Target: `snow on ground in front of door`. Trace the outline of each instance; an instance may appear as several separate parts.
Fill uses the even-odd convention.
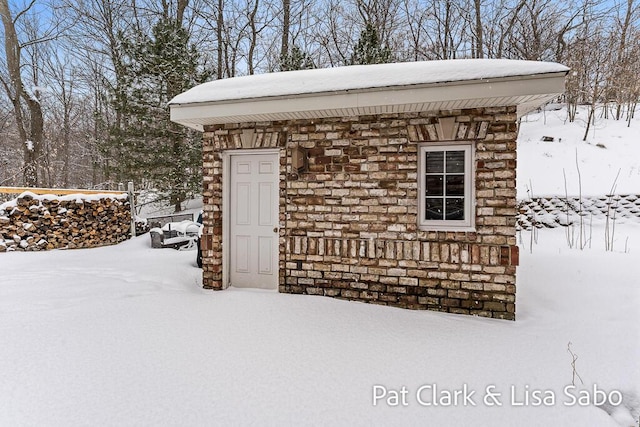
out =
[[[0,425],[22,426],[139,425],[354,425],[631,426],[640,414],[639,332],[640,324],[637,265],[640,261],[640,227],[629,224],[616,228],[616,250],[623,251],[626,240],[628,252],[603,252],[602,226],[596,226],[592,250],[578,251],[566,247],[564,230],[542,230],[529,254],[529,233],[522,234],[521,265],[518,271],[517,322],[422,311],[412,311],[325,298],[254,290],[208,291],[201,289],[201,270],[195,267],[195,253],[151,248],[146,235],[110,248],[0,254]],[[570,400],[562,391],[572,380],[571,356],[567,350],[568,342],[578,358],[574,365],[587,390],[620,391],[624,397],[623,406],[608,409],[614,416],[594,406],[565,406]],[[434,383],[440,392],[467,388],[476,406],[422,406],[415,397],[418,390]],[[553,406],[521,406],[526,391],[543,390],[556,397]],[[373,390],[388,389],[388,396],[406,386],[406,407],[384,398],[373,405]],[[489,407],[483,401],[486,388],[494,384],[502,406]],[[431,399],[427,388],[421,398]],[[624,405],[633,407],[633,417]],[[511,386],[516,393],[511,403]]]

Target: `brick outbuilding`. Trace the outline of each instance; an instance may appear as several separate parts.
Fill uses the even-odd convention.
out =
[[[204,218],[203,249],[203,287],[220,290],[230,286],[277,289],[281,292],[321,295],[414,309],[426,309],[515,320],[516,267],[519,261],[516,240],[516,142],[518,117],[563,93],[566,67],[553,63],[500,60],[453,60],[343,67],[248,76],[209,82],[183,93],[170,102],[172,121],[203,131]]]

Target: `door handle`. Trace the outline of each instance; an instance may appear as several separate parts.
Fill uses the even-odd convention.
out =
[[[273,230],[274,233],[277,233],[278,231],[278,227],[274,227]]]

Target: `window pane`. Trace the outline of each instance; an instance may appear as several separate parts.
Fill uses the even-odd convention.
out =
[[[440,220],[444,219],[443,212],[443,198],[432,198],[428,197],[426,200],[426,204],[425,219],[430,220]]]
[[[446,175],[446,196],[464,196],[464,175]]]
[[[444,173],[444,151],[426,151],[426,173]]]
[[[444,196],[443,189],[443,175],[426,175],[426,196]]]
[[[446,215],[445,220],[464,220],[464,198],[446,198]]]
[[[447,151],[446,156],[446,173],[464,173],[464,163],[465,151]]]

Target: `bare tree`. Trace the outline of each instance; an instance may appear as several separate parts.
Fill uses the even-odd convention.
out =
[[[554,51],[556,37],[554,36],[562,18],[562,13],[551,0],[530,0],[525,2],[520,14],[516,15],[515,23],[508,37],[508,56],[515,59],[538,60],[550,60]]]
[[[567,88],[578,93],[572,94],[577,102],[585,102],[588,106],[588,113],[583,140],[587,139],[590,130],[596,118],[596,110],[606,96],[607,78],[612,57],[613,43],[617,35],[609,33],[602,22],[597,22],[585,26],[581,34],[570,46],[569,50],[572,54],[567,59],[568,65],[573,66],[575,71],[572,77],[575,81]]]
[[[42,144],[44,132],[44,125],[42,109],[40,103],[41,89],[37,85],[27,89],[22,73],[22,53],[25,46],[31,45],[39,42],[39,40],[30,40],[26,42],[20,42],[17,35],[15,23],[33,7],[35,1],[31,2],[29,6],[17,13],[15,19],[11,13],[7,0],[0,0],[0,13],[3,23],[5,39],[4,46],[8,78],[2,78],[1,82],[9,97],[14,108],[15,121],[20,139],[23,143],[24,168],[23,179],[26,186],[35,187],[39,185],[38,169],[40,157],[42,153]],[[32,69],[36,70],[37,64],[33,64]]]
[[[483,25],[483,39],[485,47],[484,51],[487,57],[494,58],[502,58],[506,56],[507,39],[512,32],[519,18],[520,13],[526,4],[527,0],[495,0],[490,7],[485,10],[485,19]]]
[[[615,100],[615,119],[619,121],[622,117],[624,107],[635,109],[638,99],[637,91],[635,91],[637,76],[633,71],[638,60],[638,53],[634,45],[630,50],[630,46],[637,38],[637,33],[638,5],[635,0],[627,0],[623,10],[621,4],[615,9],[616,17],[615,15],[616,28],[619,32],[619,39],[615,54],[615,58],[609,81],[609,99]]]
[[[247,60],[248,72],[251,76],[255,72],[254,55],[257,43],[258,33],[259,35],[258,24],[256,21],[257,14],[259,9],[259,0],[255,0],[255,2],[252,6],[247,12],[247,17],[248,25],[250,29],[249,36],[249,46],[247,54]]]
[[[290,0],[282,0],[282,13],[283,17],[282,30],[281,42],[280,57],[283,58],[289,53],[290,24],[290,15],[291,9]]]
[[[473,0],[474,11],[475,17],[475,57],[480,58],[484,58],[483,32],[482,17],[481,19],[482,9],[482,0]]]
[[[76,108],[76,96],[77,86],[79,82],[72,59],[61,49],[52,49],[47,56],[46,72],[49,76],[51,94],[54,99],[54,105],[51,109],[52,115],[51,123],[48,127],[48,134],[57,133],[56,137],[51,137],[51,143],[55,142],[57,146],[55,151],[59,153],[59,162],[62,164],[60,182],[66,188],[70,187],[71,153],[72,123],[72,117]],[[52,174],[51,169],[47,173]]]
[[[224,4],[223,0],[218,0],[218,7],[216,13],[216,24],[217,46],[217,72],[216,76],[219,80],[223,75],[223,55],[224,43],[223,34],[224,20],[224,16],[223,12]]]
[[[135,15],[138,11],[138,5],[134,0],[131,8],[126,0],[88,0],[81,2],[66,0],[65,6],[66,12],[72,16],[77,24],[64,35],[65,44],[78,61],[86,65],[78,73],[78,78],[84,81],[92,99],[91,116],[85,120],[92,136],[91,145],[94,151],[92,162],[93,170],[92,185],[98,185],[105,181],[104,186],[111,187],[115,185],[110,182],[119,178],[112,174],[113,162],[107,128],[122,128],[125,124],[126,118],[121,111],[110,106],[112,99],[120,100],[124,96],[122,88],[126,86],[125,76],[126,72],[119,35],[140,26],[140,16],[136,19]]]
[[[350,53],[357,38],[357,34],[354,30],[354,26],[348,22],[346,9],[350,4],[337,0],[328,0],[320,18],[318,27],[316,30],[316,39],[322,50],[320,63],[326,66],[336,66],[348,64]]]
[[[402,8],[406,19],[406,47],[407,53],[405,57],[408,60],[416,61],[426,59],[425,53],[423,49],[423,45],[426,31],[426,16],[418,5],[416,1],[412,0],[403,0]]]
[[[431,16],[431,29],[427,34],[430,42],[433,59],[453,59],[468,56],[468,51],[463,46],[465,39],[468,39],[467,34],[467,27],[464,20],[458,19],[461,8],[460,2],[456,0],[432,0],[429,9]]]

